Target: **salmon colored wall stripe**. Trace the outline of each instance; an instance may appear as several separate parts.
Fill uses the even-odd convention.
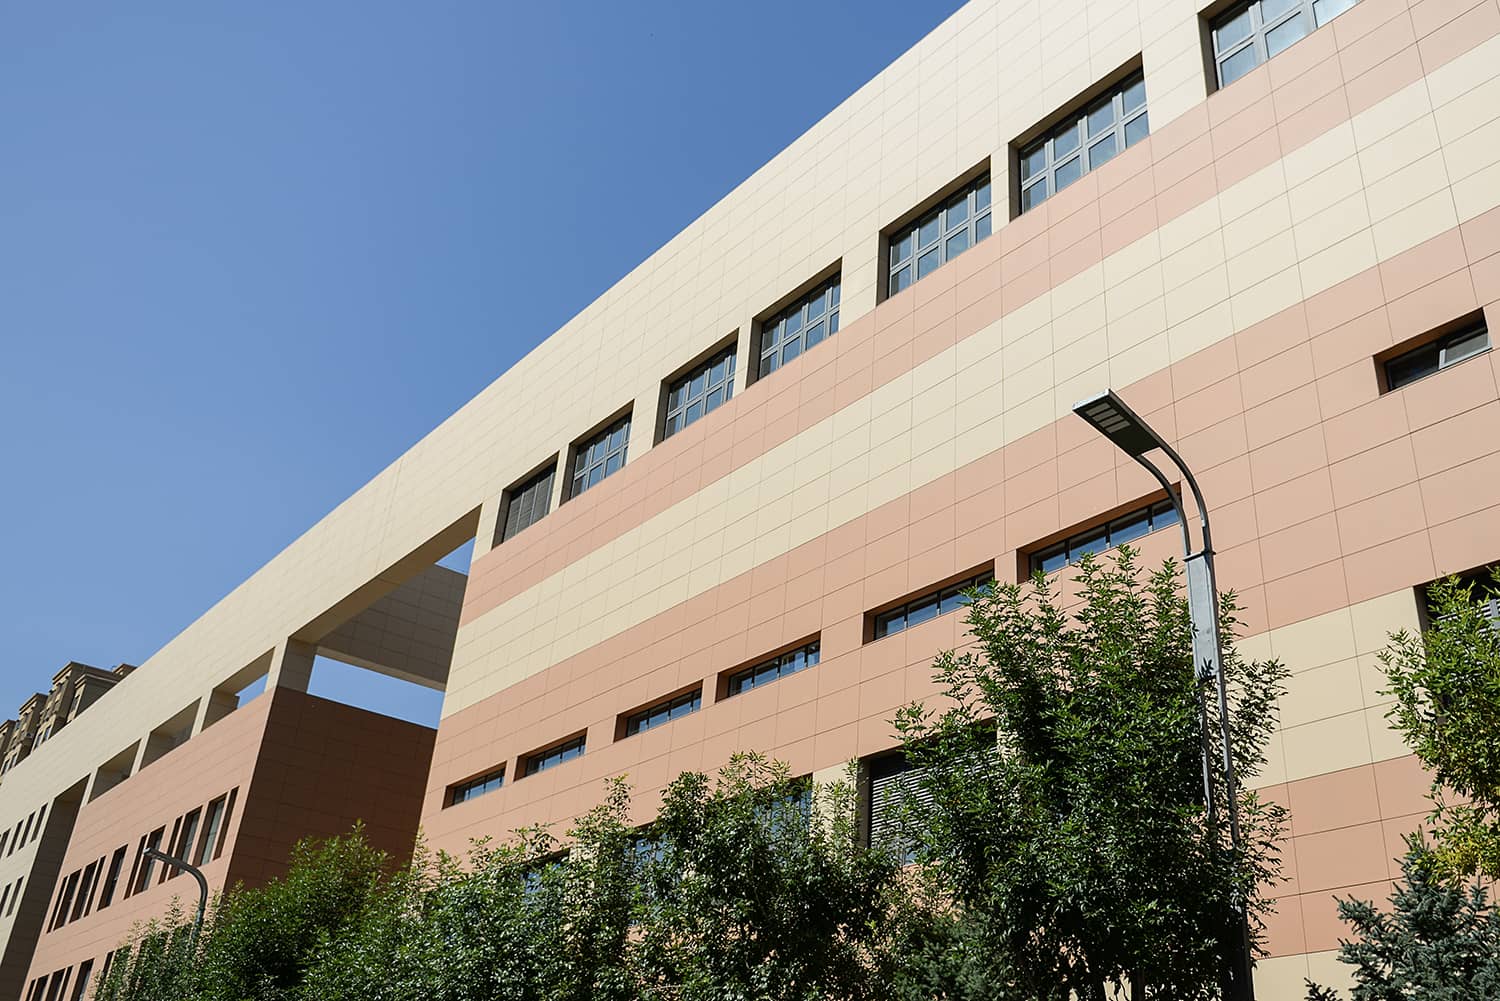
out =
[[[539,524],[474,560],[461,621],[465,624],[592,552],[964,338],[1034,300],[1079,273],[1482,43],[1500,33],[1500,18],[1489,4],[1455,16],[1466,0],[1423,0],[1408,11],[1403,0],[1364,0],[1356,7],[1030,212],[1004,225],[992,239],[846,326],[835,339],[748,389],[724,407],[637,458],[607,482],[558,508]]]

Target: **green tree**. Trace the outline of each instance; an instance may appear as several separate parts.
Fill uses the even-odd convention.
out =
[[[178,901],[174,900],[165,916],[136,926],[116,951],[107,971],[95,989],[94,1001],[178,1001],[195,996],[197,986],[192,944],[191,925]]]
[[[1500,998],[1500,910],[1490,903],[1484,885],[1476,881],[1467,891],[1454,885],[1435,856],[1415,838],[1403,863],[1403,879],[1393,890],[1389,914],[1369,902],[1339,899],[1339,916],[1354,929],[1357,939],[1340,941],[1339,959],[1353,968],[1352,1001],[1493,1001]],[[1308,982],[1308,1001],[1337,1001],[1337,991]]]
[[[1217,734],[1217,700],[1194,679],[1189,616],[1174,564],[1144,577],[1128,547],[1109,561],[1087,558],[1076,568],[1076,598],[1066,600],[1047,578],[973,593],[968,616],[974,647],[938,658],[939,708],[906,707],[895,721],[909,759],[920,768],[930,806],[911,796],[904,809],[922,844],[918,857],[935,871],[963,917],[962,938],[985,967],[961,970],[970,997],[1102,1000],[1112,987],[1132,998],[1188,1000],[1218,996],[1221,965],[1234,936],[1234,905],[1243,901],[1258,939],[1268,888],[1279,872],[1278,842],[1285,811],[1244,792],[1240,803],[1246,850],[1240,857],[1228,846],[1222,782],[1212,816],[1204,805],[1200,712],[1206,707]],[[1233,595],[1224,595],[1221,614],[1236,764],[1243,782],[1261,769],[1285,670],[1276,662],[1247,662],[1232,647],[1236,608]]]
[[[1438,875],[1460,882],[1477,874],[1490,881],[1500,880],[1500,623],[1491,614],[1500,595],[1499,570],[1493,586],[1486,588],[1451,577],[1429,588],[1432,625],[1422,633],[1398,632],[1381,657],[1395,703],[1388,715],[1420,760],[1433,772],[1432,862]]]

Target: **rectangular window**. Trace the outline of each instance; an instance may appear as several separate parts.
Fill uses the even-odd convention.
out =
[[[624,722],[624,736],[630,736],[648,730],[697,711],[701,705],[702,691],[700,687],[627,716]]]
[[[8,917],[12,915],[21,896],[23,877],[16,880],[9,904],[4,915]]]
[[[157,861],[152,857],[146,856],[145,850],[160,850],[165,833],[165,827],[157,829],[147,836],[145,843],[141,852],[141,863],[138,880],[131,891],[138,894],[151,885],[151,879]]]
[[[12,888],[7,884],[1,892],[0,890],[0,914],[4,913],[5,907]]]
[[[90,959],[83,962],[78,969],[78,976],[73,991],[70,996],[70,1001],[83,1001],[92,971],[93,961]]]
[[[195,865],[202,866],[216,856],[215,851],[225,813],[226,797],[221,796],[209,804],[202,836],[197,846]]]
[[[581,734],[575,737],[546,749],[527,755],[524,761],[523,775],[530,776],[581,756],[585,752],[586,734]]]
[[[478,797],[502,788],[504,780],[504,767],[478,777],[449,787],[448,805],[452,806]]]
[[[70,915],[66,918],[67,922],[76,921],[83,917],[93,891],[98,874],[99,863],[95,862],[90,864],[84,869]]]
[[[173,847],[169,854],[179,859],[191,863],[199,826],[202,815],[202,808],[196,808],[187,814],[183,821],[179,832],[173,843]],[[168,878],[174,878],[181,874],[183,870],[173,867],[170,872]]]
[[[1025,212],[1062,190],[1089,171],[1097,168],[1150,133],[1143,76],[1138,73],[1109,93],[1074,113],[1068,114],[1062,123],[1019,151],[1020,196],[1019,211]]]
[[[736,362],[736,346],[730,345],[668,386],[664,438],[669,437],[714,410],[732,397]]]
[[[555,456],[554,461],[543,471],[507,491],[508,498],[499,541],[503,542],[541,519],[549,511],[556,471]]]
[[[875,759],[870,765],[870,796],[868,834],[869,846],[893,849],[907,863],[915,860],[917,843],[904,828],[902,812],[907,803],[931,804],[932,796],[923,784],[923,770],[912,766],[902,753]]]
[[[47,804],[43,804],[39,810],[37,816],[37,822],[32,840],[35,840],[41,836],[47,811]]]
[[[1029,555],[1030,574],[1049,573],[1080,561],[1087,553],[1097,554],[1179,523],[1178,512],[1170,501],[1160,501],[1131,512],[1100,525],[1073,534],[1064,540]]]
[[[1210,28],[1211,43],[1219,87],[1226,86],[1354,5],[1355,0],[1253,0],[1236,4],[1212,21]]]
[[[990,235],[992,228],[990,176],[985,174],[919,217],[915,221],[888,234],[888,295],[895,295]]]
[[[71,968],[56,971],[52,976],[46,997],[47,1001],[60,1001],[65,991],[69,973]]]
[[[80,871],[75,871],[64,881],[58,895],[53,914],[48,925],[48,931],[55,930],[67,922],[70,910],[80,878]]]
[[[4,832],[0,832],[0,855],[4,854],[6,846],[10,836],[10,830],[7,828]]]
[[[760,325],[758,378],[765,377],[837,332],[839,325],[840,277],[836,276]]]
[[[590,439],[576,444],[571,480],[570,498],[577,496],[619,470],[625,463],[632,419],[627,415]]]
[[[99,904],[101,910],[109,906],[112,902],[127,852],[127,847],[123,846],[116,850],[110,862],[101,890]]]
[[[896,608],[876,614],[873,618],[871,638],[875,640],[900,632],[933,618],[958,610],[970,602],[964,592],[974,588],[982,588],[992,584],[994,579],[993,569],[986,569],[978,574],[951,585],[925,593]]]
[[[1384,362],[1386,391],[1396,390],[1458,363],[1485,353],[1491,346],[1486,324],[1482,316],[1477,321],[1464,324],[1460,329]]]
[[[35,819],[35,812],[27,816],[25,823],[24,831],[20,839],[21,846],[26,844],[29,840]]]
[[[726,697],[733,696],[766,684],[779,678],[796,673],[819,663],[820,655],[820,640],[816,639],[800,647],[746,668],[729,673],[726,680]]]

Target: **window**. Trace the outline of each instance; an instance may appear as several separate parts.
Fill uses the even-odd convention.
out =
[[[1480,318],[1477,322],[1466,324],[1461,329],[1386,361],[1384,367],[1387,391],[1398,389],[1460,362],[1484,353],[1492,346],[1484,320]]]
[[[160,850],[165,830],[164,828],[159,828],[146,837],[141,850],[142,862],[138,879],[131,892],[138,893],[149,887],[156,862],[154,857],[144,855],[146,850]]]
[[[115,890],[117,886],[127,851],[127,847],[123,846],[116,850],[112,858],[105,878],[102,885],[99,903],[99,909],[104,909],[112,903]]]
[[[90,901],[97,877],[100,863],[96,861],[90,864],[84,869],[71,914],[65,918],[66,922],[77,921],[87,913]]]
[[[923,783],[924,770],[911,765],[903,755],[896,754],[877,759],[870,764],[870,797],[868,842],[871,847],[888,848],[898,854],[906,862],[915,861],[917,844],[906,830],[902,811],[906,803],[931,804],[932,796]]]
[[[19,900],[21,895],[22,877],[15,882],[9,905],[4,913],[7,918],[12,915]]]
[[[570,496],[575,497],[620,469],[625,462],[631,423],[628,415],[592,438],[575,446]]]
[[[985,174],[907,226],[889,234],[888,275],[888,295],[894,295],[990,235],[992,230],[990,177]]]
[[[523,773],[526,777],[532,775],[581,756],[585,751],[586,735],[581,734],[545,750],[526,756]]]
[[[43,804],[39,810],[37,816],[37,822],[33,838],[33,840],[40,837],[43,829],[43,826],[47,811],[47,804]]]
[[[1354,5],[1355,0],[1253,0],[1248,3],[1237,4],[1211,23],[1211,41],[1219,87],[1227,86],[1260,64]]]
[[[965,592],[973,588],[984,588],[993,583],[993,570],[985,570],[977,575],[943,588],[934,590],[911,600],[902,606],[877,614],[873,618],[872,639],[879,639],[905,630],[935,617],[955,611],[969,603]]]
[[[796,673],[820,662],[820,640],[814,640],[805,645],[747,668],[729,674],[726,683],[726,696],[733,696],[771,682],[781,677]]]
[[[20,843],[23,845],[29,841],[35,819],[35,813],[28,815],[25,824],[24,832],[20,839]]]
[[[83,962],[78,969],[78,977],[69,1001],[83,1001],[86,991],[93,965],[92,959]]]
[[[11,886],[7,884],[1,892],[0,890],[0,913],[3,913],[9,896],[11,892]]]
[[[732,397],[736,362],[736,347],[732,346],[718,353],[671,384],[668,388],[664,437],[669,437],[714,410]]]
[[[627,716],[625,720],[624,735],[629,736],[648,730],[697,711],[701,705],[702,690],[699,688],[677,696]]]
[[[554,461],[544,470],[526,481],[510,489],[500,535],[500,541],[508,540],[522,530],[540,520],[549,511],[556,471],[555,456]]]
[[[200,866],[217,857],[217,846],[226,813],[226,797],[220,797],[208,804],[208,811],[202,838],[198,844],[196,864]]]
[[[1170,501],[1160,501],[1093,528],[1076,533],[1064,540],[1030,555],[1030,573],[1049,573],[1081,560],[1088,553],[1098,554],[1166,527],[1178,524],[1179,520],[1176,509]]]
[[[456,805],[500,789],[504,781],[504,767],[479,777],[451,786],[448,806]]]
[[[839,324],[840,278],[836,276],[789,307],[760,325],[760,355],[757,376],[763,378],[837,332]]]
[[[6,846],[10,836],[10,830],[8,829],[0,833],[0,855],[4,854]]]
[[[67,877],[60,888],[52,917],[48,925],[48,930],[52,931],[66,923],[75,893],[77,889],[80,877],[80,872],[76,871]]]
[[[1020,151],[1020,211],[1025,212],[1068,186],[1088,171],[1097,168],[1149,134],[1144,79],[1138,74],[1077,114],[1070,114],[1063,123]]]
[[[202,808],[196,808],[187,814],[182,823],[182,827],[174,841],[170,854],[175,857],[184,861],[191,862],[192,853],[195,846],[199,823],[202,816]],[[181,869],[173,867],[168,878],[174,878],[182,873]]]

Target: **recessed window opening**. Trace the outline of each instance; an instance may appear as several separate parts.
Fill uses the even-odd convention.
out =
[[[101,888],[98,907],[101,911],[112,903],[127,853],[127,847],[122,846],[114,852]]]
[[[695,712],[702,706],[702,686],[662,701],[625,717],[623,727],[623,736],[630,736],[646,731]]]
[[[586,734],[581,734],[561,743],[526,756],[524,760],[523,775],[530,776],[546,770],[583,755],[586,743]]]
[[[992,195],[990,178],[987,172],[907,225],[900,227],[889,234],[888,269],[888,295],[895,295],[989,236],[992,231]]]
[[[1177,511],[1169,499],[1137,509],[1103,524],[1078,532],[1059,542],[1031,554],[1029,558],[1030,572],[1046,574],[1078,562],[1087,554],[1097,554],[1179,523]]]
[[[906,863],[916,859],[918,842],[903,822],[903,812],[909,804],[931,805],[933,797],[924,784],[924,770],[912,765],[903,753],[885,755],[870,762],[869,802],[867,842],[871,847],[887,849],[895,853]]]
[[[1264,62],[1353,6],[1356,0],[1253,0],[1235,5],[1212,21],[1210,30],[1211,42],[1219,87],[1227,86]]]
[[[1486,324],[1482,315],[1476,320],[1464,323],[1459,329],[1385,361],[1383,367],[1387,392],[1398,389],[1464,361],[1488,352],[1491,346]]]
[[[736,359],[736,346],[731,344],[670,383],[667,391],[666,414],[663,435],[669,437],[711,412],[733,397]]]
[[[1070,185],[1091,170],[1096,169],[1149,134],[1145,86],[1143,76],[1137,73],[1107,94],[1065,118],[1062,123],[1019,151],[1020,196],[1019,211],[1024,213]]]
[[[835,276],[761,324],[759,362],[757,377],[762,379],[837,332],[839,326],[840,276]]]
[[[994,576],[991,568],[960,581],[922,594],[897,607],[872,616],[871,640],[876,640],[898,633],[926,621],[957,610],[969,604],[968,591],[977,588],[986,588],[993,584]]]
[[[763,686],[777,679],[791,675],[818,664],[820,660],[820,639],[815,639],[796,648],[743,669],[736,670],[727,674],[725,682],[725,696],[730,697]]]
[[[631,428],[631,418],[629,414],[575,446],[570,483],[569,497],[575,497],[594,486],[623,467],[625,463]]]
[[[216,857],[221,849],[221,835],[227,812],[228,796],[221,796],[209,803],[203,832],[196,848],[196,865],[202,866]]]
[[[448,806],[453,806],[503,788],[505,770],[503,766],[485,774],[449,787]]]
[[[508,540],[524,529],[537,522],[549,512],[555,483],[557,463],[555,456],[544,468],[506,491],[505,513],[501,521],[498,542]]]

